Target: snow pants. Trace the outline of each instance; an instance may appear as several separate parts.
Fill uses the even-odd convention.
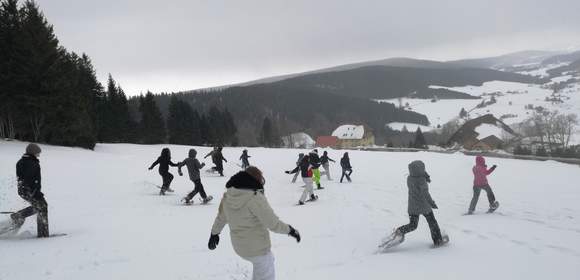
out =
[[[207,196],[205,192],[203,184],[201,183],[201,179],[198,179],[193,181],[194,185],[194,190],[191,192],[186,196],[186,200],[190,200],[193,199],[194,196],[199,193],[202,198],[206,200]]]
[[[252,280],[275,280],[275,267],[274,263],[275,259],[272,253],[268,252],[267,254],[260,256],[245,258],[246,260],[251,262],[253,266]]]
[[[473,212],[475,209],[482,189],[487,192],[488,201],[490,205],[491,206],[495,201],[495,196],[490,186],[488,185],[484,185],[486,186],[474,186],[473,189],[473,196],[470,204],[469,211],[469,212]]]
[[[350,175],[352,174],[352,171],[353,173],[352,169],[348,168],[343,168],[342,171],[342,175],[340,181],[342,183],[345,176],[346,176],[347,179],[350,183],[351,181]]]
[[[324,169],[324,173],[327,177],[327,180],[330,180],[328,181],[332,180],[330,176],[330,171],[329,164],[327,163],[322,165]]]
[[[19,195],[32,205],[10,215],[13,221],[17,221],[21,225],[27,217],[37,214],[37,237],[49,237],[48,212],[48,206],[43,194],[40,191],[33,195],[25,194],[19,192]]]
[[[427,214],[423,214],[427,221],[429,226],[432,239],[435,244],[439,244],[442,240],[441,232],[436,219],[433,212]],[[409,224],[401,226],[397,229],[402,233],[405,234],[413,231],[417,229],[419,219],[419,215],[409,215],[410,220]]]
[[[313,182],[312,178],[308,177],[302,177],[304,184],[305,182],[305,187],[301,196],[300,199],[301,202],[305,202],[310,196],[314,195],[313,186]]]
[[[312,169],[313,176],[312,178],[314,182],[317,186],[318,187],[320,187],[320,182],[321,176],[320,171],[317,167],[316,169]]]
[[[171,183],[174,178],[174,177],[171,173],[167,172],[168,173],[160,173],[161,176],[163,181],[162,188],[161,188],[163,192],[167,191],[169,188]]]
[[[215,170],[221,175],[219,176],[224,176],[223,171],[224,170],[223,166],[223,162],[221,161],[217,162],[215,162]]]

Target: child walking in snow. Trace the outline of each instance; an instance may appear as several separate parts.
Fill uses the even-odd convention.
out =
[[[248,155],[248,151],[245,149],[244,148],[242,155],[241,154],[240,159],[242,162],[242,167],[240,167],[244,170],[250,166],[249,160],[248,160],[251,156]]]
[[[252,263],[253,267],[252,280],[275,280],[275,272],[274,257],[271,251],[270,231],[280,234],[287,234],[300,242],[301,237],[298,231],[278,218],[269,204],[264,194],[264,187],[265,181],[261,172],[258,168],[251,166],[245,170],[238,173],[230,178],[226,185],[226,191],[220,203],[218,213],[212,226],[208,246],[209,250],[214,250],[219,243],[219,235],[225,226],[229,224],[231,241],[235,252],[244,259]]]
[[[322,173],[320,174],[326,174],[327,178],[329,181],[332,180],[330,174],[329,162],[335,162],[333,159],[329,158],[327,151],[325,151],[324,150],[323,155],[320,159],[320,161],[325,171]]]
[[[223,162],[227,162],[227,161],[223,156],[222,152],[223,148],[221,147],[214,147],[214,149],[203,158],[208,158],[210,155],[213,163],[216,166],[212,167],[213,170],[218,172],[222,177],[224,176],[223,171]]]
[[[149,168],[150,171],[159,163],[159,167],[158,171],[162,178],[162,186],[160,191],[160,195],[165,195],[165,192],[169,191],[170,193],[174,191],[169,187],[174,177],[169,171],[169,166],[179,166],[171,161],[171,156],[169,148],[163,148],[160,155],[157,159]]]
[[[352,173],[352,168],[351,166],[349,157],[348,152],[345,152],[340,162],[342,169],[342,175],[340,181],[340,183],[342,183],[345,175],[349,183],[351,180],[350,176]]]
[[[397,245],[403,242],[405,234],[413,231],[417,228],[420,214],[425,217],[429,226],[432,239],[435,246],[441,246],[449,241],[448,235],[442,235],[436,219],[432,210],[438,208],[431,196],[428,189],[428,185],[429,177],[425,170],[425,164],[421,161],[417,160],[410,163],[408,166],[410,175],[407,177],[408,195],[408,204],[409,224],[400,227],[380,246],[384,248],[389,248]]]
[[[315,149],[313,151],[309,153],[310,163],[312,171],[312,176],[313,180],[317,187],[317,189],[325,189],[321,186],[320,181],[321,176],[319,168],[321,164],[320,159],[318,155],[318,151],[319,150]]]
[[[499,206],[499,202],[495,200],[495,196],[491,188],[488,183],[487,179],[487,175],[491,174],[498,166],[494,165],[488,170],[483,156],[476,156],[476,164],[472,170],[474,177],[473,196],[470,204],[469,209],[467,214],[472,214],[475,210],[482,188],[487,194],[489,204],[489,208],[488,212],[492,212],[496,210]]]
[[[304,205],[308,197],[310,197],[310,200],[313,201],[318,199],[318,196],[315,195],[313,189],[313,178],[312,180],[313,172],[309,155],[304,155],[299,165],[294,169],[290,171],[285,171],[285,173],[290,174],[301,172],[300,173],[305,184],[305,187],[301,196],[298,203],[300,205]]]
[[[296,166],[299,166],[304,156],[304,153],[300,153],[298,157],[298,160],[296,162]],[[297,178],[299,174],[297,171],[293,177],[292,181],[290,182],[295,183]]]
[[[0,235],[5,233],[18,231],[25,221],[27,217],[37,214],[37,237],[41,238],[45,237],[49,237],[49,232],[48,215],[47,210],[48,206],[41,189],[41,171],[38,157],[40,156],[41,150],[39,146],[35,144],[29,144],[26,148],[26,152],[16,164],[16,172],[18,183],[18,195],[31,205],[21,210],[10,215],[11,220],[6,223],[0,224]]]
[[[199,193],[202,199],[203,203],[209,202],[214,197],[210,196],[207,196],[205,192],[204,187],[201,181],[200,175],[200,171],[205,165],[205,163],[200,163],[198,159],[196,158],[197,152],[195,149],[190,149],[187,158],[178,164],[178,175],[183,176],[181,168],[186,165],[187,167],[190,179],[194,184],[194,190],[187,195],[182,201],[186,204],[191,204],[191,201],[195,195]]]

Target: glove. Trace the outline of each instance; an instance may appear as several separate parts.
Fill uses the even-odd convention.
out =
[[[183,176],[183,173],[180,171],[178,171],[179,176]]]
[[[495,170],[497,167],[497,165],[493,165],[490,170]]]
[[[210,237],[208,244],[208,248],[211,250],[214,250],[217,246],[219,243],[219,235],[217,235],[211,234]]]
[[[301,237],[298,231],[291,226],[289,225],[290,230],[289,234],[290,236],[295,238],[299,244]]]
[[[152,170],[154,168],[150,167],[149,166],[148,170]]]
[[[431,183],[431,180],[429,175],[427,173],[425,177],[426,178],[426,182]]]
[[[435,202],[436,201],[431,201],[431,203],[430,203],[432,208],[434,209],[438,209],[438,207]]]
[[[291,172],[289,171],[285,171],[286,174],[291,174]]]

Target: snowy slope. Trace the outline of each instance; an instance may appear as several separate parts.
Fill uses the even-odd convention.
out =
[[[326,189],[318,192],[321,200],[302,206],[295,206],[302,189],[281,171],[293,167],[298,150],[249,148],[250,161],[264,170],[266,178],[266,195],[279,216],[300,230],[304,240],[299,244],[285,235],[272,235],[278,279],[481,279],[490,280],[490,270],[495,279],[577,279],[580,274],[580,190],[576,184],[580,179],[580,167],[560,163],[488,158],[488,164],[498,164],[497,171],[488,178],[503,206],[493,215],[482,214],[487,205],[482,194],[476,216],[464,216],[471,194],[473,157],[430,153],[393,153],[349,151],[354,171],[352,184],[322,181]],[[72,148],[42,146],[43,189],[49,204],[51,232],[67,232],[69,236],[40,240],[27,238],[35,233],[34,220],[28,220],[17,237],[0,239],[0,280],[37,279],[250,279],[251,266],[233,253],[227,227],[221,235],[222,240],[215,252],[207,249],[209,233],[227,179],[202,173],[207,192],[218,199],[210,205],[180,206],[177,201],[193,187],[187,178],[176,176],[173,185],[177,195],[157,197],[158,189],[149,184],[161,181],[156,171],[146,170],[164,145],[97,145],[95,152]],[[407,222],[405,177],[408,161],[423,159],[433,180],[430,189],[439,206],[436,215],[442,228],[452,237],[448,247],[432,249],[426,221],[421,219],[418,230],[407,236],[406,242],[388,254],[374,254],[379,240],[397,226]],[[25,206],[15,193],[14,165],[24,149],[25,143],[0,141],[0,211]],[[243,148],[224,148],[224,156],[232,162],[236,162]],[[184,158],[189,147],[170,146],[175,161]],[[225,173],[231,176],[239,167],[228,162]],[[340,168],[335,163],[331,168],[336,180]],[[330,156],[337,160],[343,151],[330,151]],[[201,156],[210,150],[204,147],[199,149]]]

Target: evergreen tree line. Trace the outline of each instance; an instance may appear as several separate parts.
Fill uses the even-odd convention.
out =
[[[52,27],[33,1],[27,1],[20,5],[17,0],[1,0],[0,5],[0,138],[9,138],[27,141],[43,142],[60,145],[77,146],[92,148],[95,144],[98,121],[96,117],[96,105],[102,91],[101,87],[96,78],[95,71],[88,56],[69,52],[59,44]]]

